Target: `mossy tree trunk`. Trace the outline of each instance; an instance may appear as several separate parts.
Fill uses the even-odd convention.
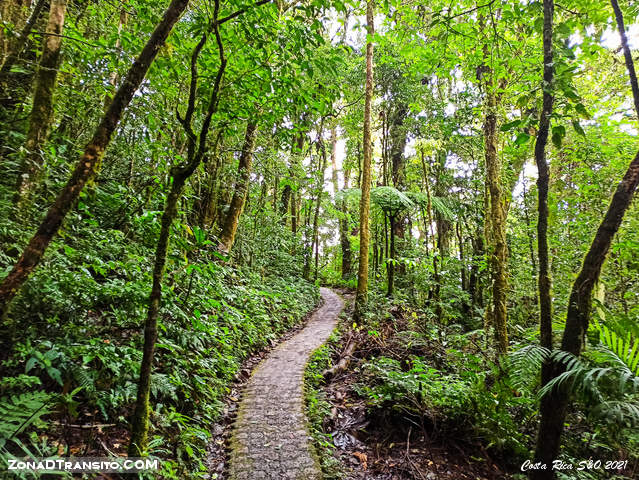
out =
[[[3,54],[4,60],[0,68],[0,96],[5,92],[5,85],[12,68],[18,60],[26,44],[30,34],[39,18],[45,5],[47,0],[37,0],[32,10],[30,15],[21,31],[19,36],[13,45],[6,45],[7,41],[3,40],[3,34],[0,28],[0,44],[3,44],[3,50],[7,50]],[[3,11],[3,17],[7,16]],[[10,5],[11,1],[6,4]]]
[[[356,319],[360,318],[367,301],[370,233],[370,204],[372,149],[371,126],[371,109],[373,93],[373,44],[370,40],[366,46],[366,73],[363,142],[363,161],[361,171],[360,227],[360,244],[358,278],[354,315]],[[367,0],[366,20],[367,24],[367,33],[371,38],[374,34],[374,0]]]
[[[548,219],[549,213],[548,202],[549,180],[549,168],[545,153],[549,132],[554,99],[552,90],[554,73],[552,40],[553,26],[554,0],[544,0],[543,53],[544,70],[543,79],[543,105],[535,147],[535,159],[538,171],[537,185],[538,189],[538,214],[537,233],[539,266],[538,283],[540,314],[540,337],[541,345],[550,350],[552,349],[552,318],[551,281],[549,269],[548,232]],[[550,380],[550,362],[545,362],[542,368],[542,385]]]
[[[238,171],[238,175],[230,205],[222,229],[218,250],[223,254],[228,255],[234,243],[240,216],[242,212],[249,190],[253,153],[257,131],[257,124],[254,120],[247,124],[242,150],[239,158]]]
[[[26,154],[23,160],[16,187],[15,198],[15,203],[19,210],[29,198],[39,179],[43,166],[42,148],[44,147],[50,128],[53,117],[54,109],[53,99],[57,77],[57,71],[62,43],[62,35],[67,7],[67,0],[51,0],[50,4],[49,17],[36,77],[32,109],[29,122],[29,127],[25,144]]]

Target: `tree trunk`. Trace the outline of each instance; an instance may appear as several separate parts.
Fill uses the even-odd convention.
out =
[[[394,291],[395,261],[395,232],[396,214],[390,214],[389,217],[390,229],[389,227],[390,235],[390,254],[387,260],[388,266],[388,281],[387,296],[392,296]]]
[[[157,320],[160,310],[162,294],[162,281],[164,273],[172,224],[177,214],[177,208],[184,184],[184,179],[173,176],[173,181],[170,192],[167,198],[161,222],[161,230],[156,250],[152,286],[144,331],[143,357],[140,370],[135,411],[132,419],[131,440],[129,451],[131,456],[139,456],[143,454],[147,444],[148,430],[148,421],[150,410],[149,401],[152,367],[157,336]]]
[[[114,99],[86,147],[65,187],[61,191],[18,261],[0,285],[0,318],[3,318],[11,301],[40,261],[52,239],[59,229],[66,215],[70,211],[85,185],[92,178],[117,125],[156,56],[171,30],[188,5],[189,0],[172,0],[162,19],[155,29],[138,58],[130,68],[126,77],[115,95]]]
[[[492,245],[489,254],[489,261],[492,286],[492,325],[494,329],[495,347],[499,355],[506,354],[508,347],[506,299],[507,291],[507,274],[506,270],[507,254],[507,248],[505,235],[506,221],[504,207],[502,200],[501,176],[500,174],[501,166],[497,150],[497,133],[496,100],[495,95],[491,91],[488,95],[487,104],[487,112],[484,124],[486,168],[487,172],[486,177],[490,198],[490,212],[491,220],[490,224]]]
[[[537,186],[538,190],[538,217],[537,230],[539,269],[538,283],[540,312],[540,337],[541,345],[550,350],[552,349],[552,314],[551,291],[551,280],[549,272],[549,259],[547,234],[549,210],[548,205],[549,175],[549,169],[545,153],[545,148],[547,143],[554,100],[552,91],[554,74],[552,40],[554,4],[554,0],[544,0],[543,53],[544,70],[543,81],[543,107],[535,147],[535,159],[538,170]],[[542,369],[542,386],[550,380],[550,363],[546,362]]]
[[[233,195],[220,237],[220,242],[217,249],[224,254],[228,255],[233,245],[240,215],[242,211],[249,190],[251,167],[257,129],[257,124],[254,120],[247,124],[244,141],[238,167],[238,178],[236,182]]]
[[[404,126],[404,122],[408,112],[408,109],[406,105],[401,104],[396,106],[395,110],[390,121],[389,129],[391,176],[394,188],[401,191],[405,190],[405,162],[404,151],[406,146],[407,136],[407,131]],[[394,221],[394,233],[397,238],[403,239],[405,234],[406,222],[407,215],[404,213],[397,215]]]
[[[371,128],[371,108],[373,92],[373,44],[370,40],[366,46],[366,74],[363,143],[364,152],[362,170],[360,209],[360,248],[359,257],[358,280],[354,315],[356,319],[360,318],[367,300],[368,286],[368,274],[370,231],[370,202],[371,180],[372,147]],[[374,34],[374,9],[373,0],[367,0],[366,20],[367,24],[367,33],[371,38]]]
[[[340,221],[340,241],[342,256],[342,265],[341,270],[342,274],[342,278],[347,278],[351,273],[352,254],[351,249],[349,226],[349,222],[348,218],[349,214],[346,199],[342,199],[341,206],[342,218]],[[343,168],[344,182],[344,190],[348,190],[349,186],[350,169]]]
[[[639,151],[630,164],[627,171],[618,186],[612,198],[605,216],[598,229],[591,245],[583,261],[580,272],[573,284],[569,299],[566,323],[562,339],[561,350],[577,356],[581,353],[589,323],[593,288],[599,279],[602,267],[613,239],[631,202],[639,181]],[[542,462],[549,466],[559,453],[561,436],[570,399],[569,393],[562,387],[552,390],[544,399],[540,409],[541,417],[535,453],[535,462]],[[622,15],[616,0],[610,0],[614,9],[632,86],[637,84],[637,79],[625,32]],[[554,478],[554,470],[532,471],[529,476],[533,480],[549,480]],[[565,371],[564,363],[552,362],[549,378],[554,379]],[[633,97],[636,111],[639,118],[639,89],[633,88]]]
[[[121,8],[118,26],[118,36],[115,45],[115,49],[119,52],[121,48],[121,44],[122,32],[128,21],[128,14],[126,8]],[[109,77],[109,84],[111,89],[115,90],[116,87],[119,80],[119,77],[116,64],[116,66],[110,74]],[[104,104],[105,111],[107,110],[109,105],[112,99],[110,92],[105,95]]]
[[[280,213],[282,225],[287,225],[287,217],[289,210],[289,203],[292,197],[292,186],[289,184],[293,182],[296,172],[296,168],[298,165],[298,158],[302,155],[302,151],[304,144],[304,134],[300,133],[297,138],[296,143],[292,146],[291,153],[291,162],[289,170],[289,175],[288,182],[285,186],[282,193],[280,207]]]
[[[149,423],[149,401],[152,367],[157,336],[157,323],[162,299],[162,284],[172,224],[177,214],[177,210],[184,185],[200,165],[207,152],[207,141],[212,119],[218,108],[221,83],[227,63],[219,30],[218,19],[220,0],[215,0],[212,27],[217,43],[220,63],[206,111],[198,135],[193,130],[192,119],[195,108],[198,77],[197,70],[197,62],[199,55],[207,40],[208,32],[203,34],[191,57],[191,78],[187,110],[184,118],[178,117],[184,128],[187,138],[187,161],[184,165],[172,167],[170,174],[171,189],[167,198],[162,218],[160,235],[157,246],[153,274],[153,280],[144,332],[144,346],[135,409],[131,423],[131,438],[128,450],[129,456],[141,456],[146,452]]]
[[[322,129],[320,129],[319,138],[319,147],[321,156],[318,174],[317,175],[317,189],[315,209],[313,219],[313,224],[311,250],[310,253],[312,258],[313,250],[315,254],[315,272],[314,279],[316,280],[318,275],[319,249],[319,216],[324,187],[324,177],[327,161],[325,145],[321,137],[323,133]]]
[[[19,58],[26,44],[30,34],[35,24],[39,18],[47,0],[38,0],[24,26],[14,46],[9,49],[4,61],[0,67],[0,97],[6,90],[6,82],[10,74],[12,68]],[[2,35],[1,30],[0,35]]]
[[[66,0],[51,0],[48,23],[46,29],[47,36],[43,39],[43,47],[36,77],[36,83],[25,148],[27,152],[22,164],[21,171],[16,187],[15,200],[16,205],[19,210],[28,199],[38,181],[43,165],[42,151],[48,135],[53,117],[53,98],[56,82],[62,39],[61,35],[63,30],[67,4]]]
[[[507,262],[506,225],[506,213],[501,182],[501,163],[497,149],[498,136],[497,127],[497,100],[492,81],[486,81],[485,117],[483,126],[485,147],[486,179],[490,209],[486,213],[486,217],[490,217],[489,228],[489,237],[491,241],[489,251],[489,264],[492,287],[492,302],[488,324],[494,329],[495,346],[498,356],[506,353],[508,349],[506,297],[507,293],[507,275],[506,266]],[[491,76],[492,72],[484,74]]]

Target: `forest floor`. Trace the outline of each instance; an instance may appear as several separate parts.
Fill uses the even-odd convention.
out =
[[[313,453],[312,440],[308,431],[303,402],[303,378],[306,365],[311,353],[326,341],[337,324],[337,318],[344,306],[340,297],[328,289],[322,288],[321,292],[324,304],[314,312],[304,329],[275,348],[256,368],[243,390],[237,416],[229,444],[230,452],[229,478],[234,480],[253,479],[321,479],[321,473],[318,460]]]
[[[493,458],[482,446],[465,438],[463,431],[451,431],[450,425],[438,425],[436,420],[425,418],[420,419],[388,410],[381,411],[368,408],[365,400],[358,395],[353,387],[362,380],[359,363],[372,355],[389,354],[365,332],[353,332],[349,321],[345,323],[340,341],[333,347],[339,357],[333,359],[334,364],[341,360],[351,341],[357,345],[352,354],[350,364],[321,387],[324,399],[329,405],[330,414],[323,419],[323,431],[330,432],[335,449],[331,453],[338,463],[339,477],[345,480],[487,480],[511,478],[506,467],[500,459]],[[341,292],[347,303],[346,318],[351,318],[353,294]]]

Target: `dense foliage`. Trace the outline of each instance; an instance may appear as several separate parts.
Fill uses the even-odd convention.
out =
[[[247,357],[271,345],[319,302],[318,284],[357,289],[354,315],[312,363],[308,401],[316,438],[328,453],[335,438],[322,431],[322,418],[331,414],[321,393],[322,373],[340,354],[339,342],[358,337],[349,391],[366,404],[370,413],[442,428],[498,455],[514,471],[526,460],[628,460],[628,468],[613,474],[631,476],[639,470],[639,214],[633,194],[639,180],[638,130],[639,88],[633,68],[638,47],[639,8],[632,2],[585,0],[417,2],[182,0],[151,2],[140,0],[3,0],[0,9],[0,450],[2,456],[146,454],[166,459],[164,477],[193,478],[209,475],[205,457],[210,425],[219,418],[230,383]],[[560,472],[566,478],[608,478],[612,471]],[[328,473],[339,476],[339,464],[324,457]],[[533,472],[532,478],[551,478],[553,473]]]

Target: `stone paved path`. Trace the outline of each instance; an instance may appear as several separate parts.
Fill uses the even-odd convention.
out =
[[[230,480],[257,480],[261,479],[284,480],[318,480],[322,478],[320,467],[312,450],[312,443],[307,429],[303,406],[303,374],[310,354],[327,340],[337,323],[337,318],[343,307],[341,298],[329,289],[320,288],[324,303],[313,315],[304,329],[289,340],[279,345],[255,370],[244,391],[231,441]]]

